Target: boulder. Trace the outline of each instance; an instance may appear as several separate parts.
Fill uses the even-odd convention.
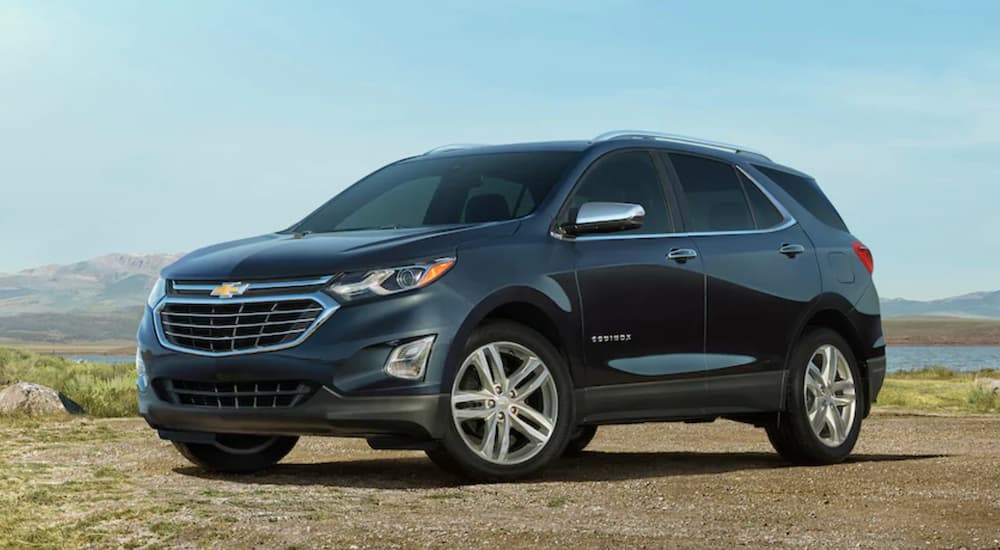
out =
[[[0,390],[0,413],[25,413],[33,415],[62,414],[79,414],[83,413],[82,407],[61,393],[47,387],[37,384],[25,382],[18,382]]]
[[[978,378],[974,381],[976,385],[988,391],[991,391],[995,395],[1000,395],[1000,379],[986,378]]]

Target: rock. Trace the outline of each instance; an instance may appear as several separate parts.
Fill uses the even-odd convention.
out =
[[[978,378],[974,381],[977,386],[992,392],[995,395],[1000,395],[1000,380],[996,379],[988,378]]]
[[[0,413],[10,413],[21,412],[34,415],[59,414],[81,414],[85,411],[81,407],[63,394],[52,389],[38,384],[23,382],[18,382],[0,390]]]

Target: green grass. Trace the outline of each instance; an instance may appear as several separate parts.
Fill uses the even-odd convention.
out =
[[[977,372],[959,372],[940,366],[931,366],[926,368],[892,373],[888,375],[878,399],[877,408],[895,408],[923,412],[988,414],[993,413],[1000,413],[1000,396],[974,383],[977,378],[991,378],[1000,379],[1000,371],[993,369],[982,370]]]
[[[135,379],[135,366],[131,363],[108,364],[88,363],[79,364],[58,357],[44,356],[27,351],[0,348],[0,387],[16,382],[32,382],[55,389],[82,406],[87,414],[99,417],[120,417],[136,415],[138,409]]]

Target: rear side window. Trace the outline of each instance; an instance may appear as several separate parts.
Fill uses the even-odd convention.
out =
[[[754,165],[755,168],[764,174],[791,196],[804,208],[823,223],[834,228],[847,232],[848,228],[836,210],[820,189],[815,180],[764,166]]]
[[[754,221],[741,183],[734,168],[728,164],[699,157],[680,154],[668,154],[669,158],[679,178],[681,190],[687,205],[688,218],[688,230],[698,232],[734,231],[755,229]]]
[[[784,217],[773,204],[754,183],[741,173],[737,173],[744,187],[753,216],[759,229],[765,229],[773,227],[777,225],[783,221]]]

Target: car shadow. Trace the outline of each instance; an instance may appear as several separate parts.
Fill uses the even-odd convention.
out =
[[[801,467],[789,464],[773,453],[740,452],[732,453],[688,452],[619,452],[587,451],[578,456],[560,459],[538,475],[519,482],[553,481],[574,482],[629,480],[711,474],[748,470],[796,468]],[[418,489],[458,487],[469,483],[441,470],[423,456],[396,458],[356,460],[304,464],[282,463],[258,474],[244,475],[215,474],[193,466],[176,467],[172,470],[181,475],[251,484],[272,485],[301,485],[392,489]],[[933,454],[858,454],[848,458],[845,463],[886,462],[920,460],[948,456]]]

